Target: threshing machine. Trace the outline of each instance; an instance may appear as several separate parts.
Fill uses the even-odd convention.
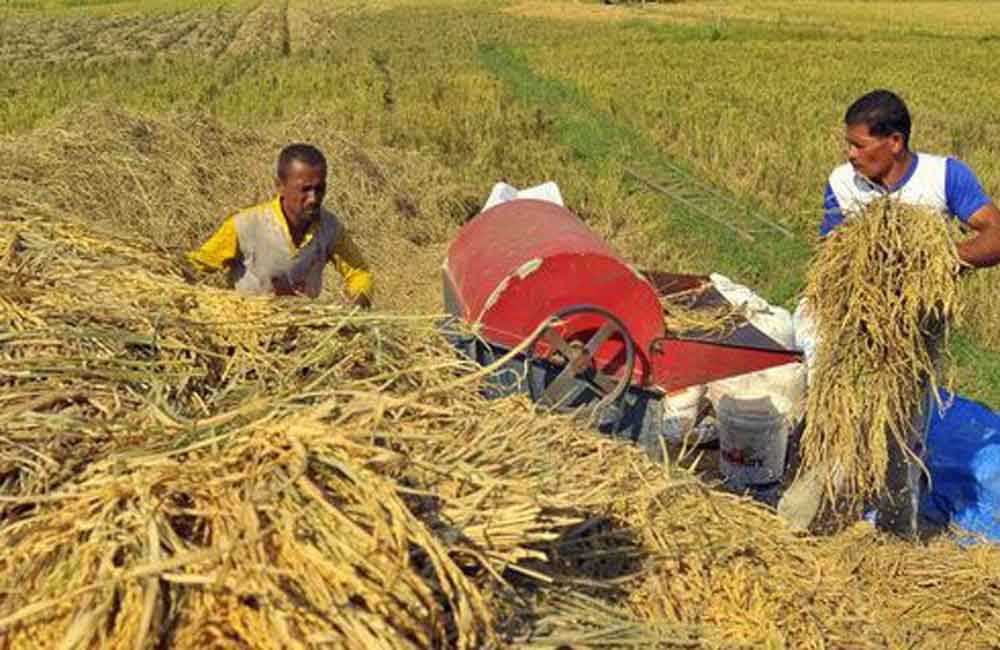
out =
[[[465,225],[449,248],[444,268],[444,302],[449,313],[466,325],[456,343],[484,365],[517,348],[523,351],[497,373],[490,389],[495,393],[526,391],[538,404],[555,409],[593,409],[601,428],[634,439],[643,433],[663,430],[662,397],[680,389],[799,360],[799,352],[787,350],[749,323],[724,332],[679,335],[665,330],[663,297],[686,293],[698,296],[694,309],[716,305],[725,300],[704,276],[642,271],[620,258],[603,240],[563,206],[547,201],[519,198],[487,209]]]

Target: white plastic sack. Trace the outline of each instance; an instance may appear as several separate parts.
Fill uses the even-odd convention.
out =
[[[482,209],[485,211],[501,203],[516,199],[533,199],[547,201],[561,206],[565,206],[560,191],[556,182],[550,181],[539,185],[520,190],[506,183],[500,182],[494,185]]]
[[[803,351],[805,364],[807,369],[808,377],[807,381],[811,382],[819,340],[817,325],[812,314],[811,306],[805,299],[801,299],[796,308],[793,319],[795,334],[795,346]]]
[[[787,404],[790,410],[783,414],[795,420],[802,416],[804,407],[807,377],[806,368],[802,363],[793,362],[779,366],[716,381],[708,385],[707,397],[716,409],[723,400],[732,400],[759,399],[771,396],[783,398],[781,404]]]
[[[791,363],[716,381],[709,384],[707,396],[717,411],[722,402],[760,399],[772,396],[776,398],[773,402],[784,405],[788,412],[782,415],[794,420],[801,416],[806,385],[806,367],[800,363]],[[792,315],[785,309],[771,305],[764,299],[745,286],[738,284],[719,274],[713,274],[709,277],[721,295],[734,305],[743,308],[749,322],[780,345],[788,349],[795,349],[797,345],[795,324]]]
[[[735,283],[725,276],[718,274],[711,274],[710,278],[716,290],[734,306],[743,307],[748,321],[762,332],[787,349],[792,349],[796,346],[795,331],[791,314],[785,309],[771,305],[764,299],[745,286]]]

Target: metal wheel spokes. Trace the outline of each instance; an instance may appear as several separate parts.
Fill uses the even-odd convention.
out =
[[[634,344],[623,324],[611,314],[597,307],[581,306],[561,311],[553,319],[553,323],[542,332],[538,340],[546,342],[550,352],[547,360],[558,368],[556,376],[532,396],[539,405],[556,410],[571,410],[583,395],[588,391],[598,398],[595,408],[607,405],[622,395],[630,383],[634,366]],[[572,315],[589,314],[599,316],[603,321],[599,327],[584,340],[568,340],[557,329],[557,324]],[[613,337],[618,337],[622,342],[626,359],[617,373],[597,367],[595,356],[604,344]]]

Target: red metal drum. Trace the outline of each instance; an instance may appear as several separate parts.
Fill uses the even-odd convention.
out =
[[[648,384],[650,363],[646,353],[650,342],[664,334],[662,309],[655,289],[639,271],[620,258],[605,242],[565,208],[546,201],[521,199],[500,204],[478,215],[463,228],[449,249],[445,265],[446,292],[453,293],[453,309],[468,323],[481,326],[481,333],[488,341],[512,348],[532,334],[539,325],[560,311],[578,304],[601,308],[619,318],[636,344],[636,360],[633,383]],[[563,328],[564,339],[579,332],[596,330],[601,324],[594,314],[581,314],[568,319]],[[611,338],[595,355],[595,363],[606,366],[621,356],[622,341]]]

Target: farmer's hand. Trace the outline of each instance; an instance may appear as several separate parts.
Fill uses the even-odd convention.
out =
[[[295,295],[298,293],[297,288],[292,282],[288,275],[283,273],[278,275],[272,276],[271,281],[273,291],[277,295]]]
[[[178,268],[181,275],[185,282],[190,285],[198,283],[199,277],[195,269],[192,264],[185,255],[182,253],[177,256]]]
[[[366,294],[362,293],[355,298],[353,302],[354,306],[358,307],[365,310],[369,310],[372,306],[370,298]]]
[[[969,273],[976,268],[976,267],[963,259],[960,254],[956,254],[957,264],[955,270],[956,275],[960,277],[965,275]]]

